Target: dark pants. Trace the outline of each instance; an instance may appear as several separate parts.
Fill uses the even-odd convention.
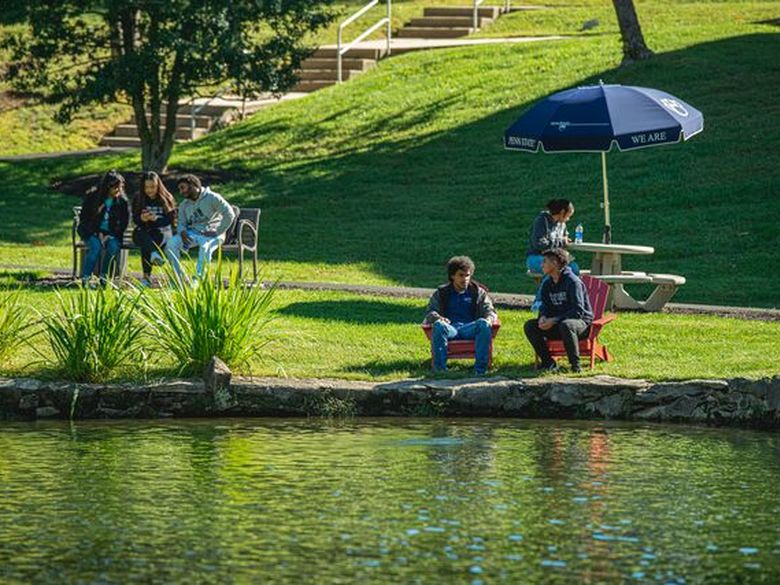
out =
[[[559,322],[549,330],[543,330],[539,328],[537,319],[533,319],[526,322],[524,328],[526,336],[541,360],[543,367],[553,362],[545,341],[546,339],[557,340],[562,340],[570,363],[572,367],[579,365],[579,347],[578,340],[586,338],[590,328],[589,324],[580,319],[567,319]]]
[[[151,256],[152,252],[156,251],[160,251],[159,249],[162,245],[164,238],[162,231],[153,228],[149,229],[144,229],[136,227],[133,233],[133,242],[141,248],[142,268],[144,275],[150,275],[152,271]]]

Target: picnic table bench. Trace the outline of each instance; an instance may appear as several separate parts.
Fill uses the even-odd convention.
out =
[[[232,206],[235,212],[235,219],[226,233],[225,241],[221,246],[222,251],[237,251],[239,262],[239,279],[243,278],[244,252],[249,253],[252,261],[253,275],[252,283],[257,283],[259,223],[261,212],[260,208],[246,208],[242,209],[237,206]],[[86,246],[79,236],[77,231],[80,221],[81,206],[74,206],[73,211],[73,216],[71,233],[73,257],[72,274],[74,279],[79,278],[85,254]],[[112,276],[121,279],[126,277],[129,251],[140,248],[131,240],[134,226],[132,220],[125,231],[116,264]],[[102,253],[96,269],[97,271],[103,259]]]
[[[569,243],[568,248],[575,251],[593,252],[594,256],[590,270],[582,270],[580,274],[596,278],[610,285],[610,295],[607,308],[638,310],[653,312],[661,311],[665,305],[676,293],[679,287],[686,283],[685,277],[678,275],[622,270],[622,256],[628,254],[648,255],[654,253],[654,248],[645,246],[593,243]],[[628,284],[650,284],[656,287],[646,300],[640,301],[633,298],[623,287]],[[539,285],[544,274],[528,271],[527,273]]]

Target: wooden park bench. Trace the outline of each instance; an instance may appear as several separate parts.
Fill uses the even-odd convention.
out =
[[[237,251],[239,262],[239,279],[243,278],[244,253],[248,252],[251,256],[253,272],[253,283],[257,283],[259,222],[261,210],[257,208],[241,208],[232,205],[237,217],[226,233],[225,241],[221,246],[222,251]],[[72,242],[73,260],[72,273],[74,280],[80,276],[85,254],[86,246],[78,234],[81,206],[77,206],[73,208],[72,234]],[[139,249],[132,240],[133,225],[132,220],[125,232],[116,265],[113,270],[112,277],[120,279],[125,278],[127,272],[128,256],[130,250]],[[102,254],[96,269],[97,271],[103,260]]]

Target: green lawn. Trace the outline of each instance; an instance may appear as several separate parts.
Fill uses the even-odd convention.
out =
[[[263,359],[255,361],[241,374],[299,377],[330,377],[380,380],[429,374],[429,345],[418,325],[424,314],[425,300],[368,297],[345,293],[289,291],[278,290],[274,300],[275,319],[270,328],[274,341],[269,345]],[[780,349],[780,323],[753,322],[711,317],[662,315],[623,314],[606,328],[602,337],[616,357],[615,362],[598,364],[593,373],[658,380],[744,376],[751,378],[775,375],[777,371],[776,357]],[[495,345],[494,375],[523,377],[533,375],[532,364],[533,354],[523,335],[522,327],[530,312],[503,309],[500,313],[503,326]],[[30,347],[21,346],[0,365],[0,376],[49,376],[48,367]],[[147,353],[152,359],[148,369],[124,371],[120,376],[137,380],[169,375],[174,364],[157,350],[153,340],[147,340]],[[25,302],[44,312],[54,307],[54,292],[30,292],[24,294]],[[449,377],[471,376],[472,361],[455,362]],[[38,338],[36,344],[40,351],[47,352],[44,339]]]
[[[705,131],[686,144],[609,156],[614,233],[617,242],[654,245],[654,256],[629,258],[626,269],[684,274],[688,280],[675,301],[775,307],[780,297],[777,253],[780,218],[780,130],[772,123],[780,114],[776,92],[780,77],[780,31],[764,21],[780,16],[780,2],[653,2],[637,3],[649,43],[659,54],[651,61],[620,68],[620,46],[609,3],[591,2],[534,13],[511,14],[484,35],[517,20],[509,32],[574,32],[584,19],[595,17],[602,23],[588,35],[552,43],[455,49],[403,55],[388,60],[358,80],[262,111],[245,122],[175,150],[172,167],[232,169],[249,178],[216,187],[238,205],[262,207],[261,256],[266,275],[273,278],[427,286],[439,283],[448,256],[466,252],[477,261],[477,277],[496,291],[531,292],[532,284],[524,275],[523,258],[529,223],[545,201],[557,195],[573,198],[588,240],[597,238],[602,226],[600,168],[597,154],[530,155],[502,150],[502,131],[532,103],[553,91],[599,80],[663,88],[698,106],[705,114]],[[138,166],[135,155],[95,159],[0,163],[0,252],[5,263],[68,267],[70,207],[79,201],[48,189],[50,178]]]

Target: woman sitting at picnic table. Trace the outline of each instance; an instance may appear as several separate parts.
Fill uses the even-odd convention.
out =
[[[532,224],[526,258],[526,265],[528,270],[533,273],[542,274],[543,252],[563,248],[570,242],[565,224],[573,215],[575,210],[572,202],[567,199],[558,198],[550,200],[546,205],[546,209],[539,213]],[[540,295],[541,283],[536,293],[536,297],[532,306],[532,311],[538,311],[541,301]],[[575,275],[579,275],[579,266],[574,262],[570,262],[569,267]]]
[[[165,260],[161,252],[167,242],[171,238],[176,222],[176,204],[173,195],[168,191],[158,174],[154,172],[144,172],[139,191],[133,202],[133,218],[136,227],[133,232],[133,240],[141,249],[143,277],[140,282],[141,286],[147,287],[152,285],[151,277],[152,267],[164,264]]]
[[[99,271],[101,283],[105,283],[108,270],[116,261],[122,243],[123,235],[129,223],[129,206],[125,194],[125,181],[121,174],[113,170],[105,174],[98,188],[88,192],[83,203],[79,219],[78,233],[86,245],[86,254],[84,259],[82,275],[82,284],[87,285],[104,250],[104,257]]]

